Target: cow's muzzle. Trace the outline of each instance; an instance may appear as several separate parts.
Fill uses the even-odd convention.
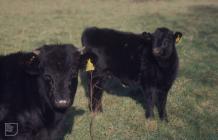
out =
[[[61,99],[59,100],[55,100],[55,107],[59,109],[65,109],[69,107],[70,107],[71,103],[69,99]]]
[[[160,48],[153,48],[152,52],[155,56],[159,56],[163,53],[160,52],[162,52]]]

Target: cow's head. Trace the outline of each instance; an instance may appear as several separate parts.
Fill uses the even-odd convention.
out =
[[[153,40],[152,51],[154,56],[162,58],[167,58],[171,55],[175,48],[175,43],[179,43],[178,42],[182,36],[182,33],[178,32],[174,32],[166,28],[158,28],[152,35],[153,38],[151,39]]]
[[[80,53],[78,49],[77,49],[72,45],[45,45],[34,52],[29,65],[29,69],[27,69],[27,73],[33,76],[37,77],[37,81],[39,93],[47,99],[47,100],[55,109],[60,110],[64,110],[71,106],[73,102],[77,87],[78,78],[78,74],[80,59]]]

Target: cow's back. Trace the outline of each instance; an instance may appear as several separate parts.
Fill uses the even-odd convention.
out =
[[[141,55],[146,51],[146,52],[150,51],[150,47],[151,45],[144,39],[142,35],[138,34],[135,34],[127,32],[123,32],[110,29],[101,29],[93,27],[94,28],[89,28],[84,31],[82,37],[82,43],[85,48],[90,52],[94,53],[97,57],[96,65],[102,70],[107,70],[111,72],[116,76],[122,79],[122,77],[128,77],[132,80],[136,79],[139,72]]]

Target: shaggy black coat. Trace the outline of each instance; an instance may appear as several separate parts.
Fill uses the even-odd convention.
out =
[[[128,85],[134,85],[136,84],[141,86],[145,97],[146,115],[147,118],[153,117],[153,106],[156,104],[159,114],[160,119],[164,119],[167,120],[167,114],[165,109],[167,98],[167,94],[172,85],[174,80],[175,80],[178,68],[178,58],[175,46],[176,37],[179,35],[181,38],[182,34],[178,32],[174,33],[166,28],[158,28],[155,32],[151,34],[145,32],[141,34],[136,34],[127,32],[123,32],[110,29],[103,29],[92,27],[85,30],[82,35],[82,44],[85,48],[83,59],[86,60],[90,57],[95,66],[95,70],[92,72],[93,91],[93,95],[90,107],[92,111],[102,111],[102,106],[101,101],[103,89],[103,85],[107,78],[111,76],[117,77],[123,84]]]
[[[77,80],[80,58],[80,53],[73,45],[69,45],[46,45],[38,49],[34,52],[20,52],[4,56],[0,56],[0,140],[53,140],[61,138],[61,134],[63,122],[67,110],[73,103],[73,102],[77,87]],[[5,127],[5,123],[16,123],[18,128],[13,125],[11,130]],[[5,136],[9,134],[15,136]]]

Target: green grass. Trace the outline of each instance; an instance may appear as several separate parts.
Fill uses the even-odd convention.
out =
[[[142,105],[126,95],[131,91],[114,87],[119,90],[104,94],[103,103],[104,112],[97,115],[94,121],[93,130],[95,140],[163,140],[167,139],[186,140],[213,140],[218,139],[218,36],[218,2],[215,0],[158,0],[84,0],[46,0],[42,1],[36,0],[0,0],[0,54],[6,54],[18,51],[28,51],[38,47],[43,44],[56,43],[72,43],[81,48],[80,36],[82,32],[86,27],[91,26],[108,27],[131,32],[154,31],[157,27],[164,26],[168,27],[175,31],[177,30],[183,32],[184,36],[181,43],[177,47],[180,59],[180,68],[178,77],[170,92],[167,104],[167,108],[170,122],[166,123],[159,121],[156,112],[156,117],[152,122],[145,119]],[[83,87],[80,83],[75,100],[73,112],[69,116],[68,126],[72,124],[72,128],[69,133],[65,136],[65,140],[90,140],[89,127],[91,116],[87,106],[88,102]],[[122,92],[120,95],[116,92]]]

